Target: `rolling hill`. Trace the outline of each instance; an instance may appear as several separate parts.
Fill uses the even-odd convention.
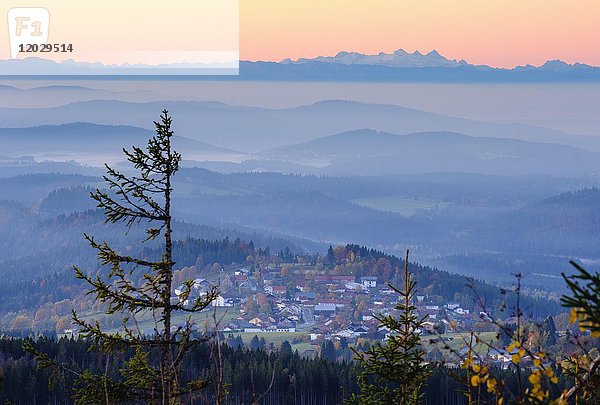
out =
[[[144,146],[148,138],[154,134],[152,130],[122,125],[103,125],[81,122],[56,125],[46,125],[23,128],[6,128],[0,129],[0,141],[2,145],[3,154],[14,156],[34,155],[38,160],[75,160],[81,163],[102,163],[106,161],[124,160],[121,149],[133,145]],[[173,143],[175,148],[186,152],[186,158],[204,160],[223,158],[232,158],[239,155],[239,153],[180,136],[174,136]]]
[[[503,138],[475,137],[449,132],[428,132],[405,135],[398,135],[370,130],[356,130],[342,133],[299,144],[269,150],[261,154],[266,158],[286,160],[298,164],[310,164],[323,166],[323,171],[330,174],[374,175],[388,175],[408,173],[451,172],[494,174],[510,175],[539,173],[566,176],[571,175],[594,174],[600,170],[600,154],[558,144],[534,142]]]
[[[58,107],[38,109],[0,108],[0,122],[7,127],[29,127],[33,125],[58,125],[79,121],[105,125],[131,126],[153,130],[153,122],[162,109],[168,108],[174,118],[174,128],[177,135],[225,148],[248,153],[254,153],[267,149],[314,140],[332,134],[364,128],[400,134],[435,131],[455,132],[471,136],[521,139],[531,141],[560,143],[600,152],[600,138],[591,136],[577,136],[554,130],[522,124],[502,124],[451,117],[393,105],[379,104],[368,104],[346,101],[324,101],[297,107],[274,109],[231,105],[213,102],[161,102],[135,103],[102,100],[100,101],[78,102]]]

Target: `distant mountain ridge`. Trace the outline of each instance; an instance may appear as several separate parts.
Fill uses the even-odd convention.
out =
[[[90,75],[89,79],[109,75],[149,74],[177,80],[176,76],[185,77],[193,77],[197,80],[241,81],[246,80],[275,81],[312,81],[403,82],[600,82],[600,67],[577,63],[571,64],[558,60],[550,60],[539,66],[525,65],[509,69],[471,64],[464,60],[447,59],[434,49],[426,54],[416,51],[411,53],[398,49],[392,53],[364,54],[356,52],[342,51],[333,56],[320,56],[313,58],[285,59],[279,62],[257,61],[244,61],[202,66],[195,69],[195,63],[183,69],[178,65],[151,67],[144,65],[125,65],[118,67],[96,63],[80,63],[69,61],[58,63],[38,58],[29,58],[21,60],[0,60],[0,76],[12,77],[17,70],[20,74],[35,76],[56,75],[77,77]]]
[[[443,65],[425,66],[390,66],[387,62],[375,63],[346,63],[334,60],[314,60],[296,62],[285,61],[279,62],[240,62],[240,75],[234,79],[219,79],[224,80],[298,81],[347,82],[397,82],[418,83],[422,82],[463,83],[527,83],[600,82],[600,67],[578,64],[569,65],[563,62],[548,62],[540,67],[528,66],[521,66],[511,69],[496,68],[492,67],[449,62]]]
[[[560,60],[550,60],[539,66],[530,65],[518,66],[512,69],[507,69],[497,68],[486,65],[477,65],[471,64],[464,60],[449,59],[441,55],[437,50],[433,50],[425,54],[417,50],[412,53],[407,52],[401,48],[392,53],[364,54],[363,53],[342,51],[333,56],[320,56],[313,58],[300,58],[296,60],[292,60],[288,58],[278,62],[281,64],[301,64],[311,62],[319,62],[348,65],[374,65],[403,68],[448,67],[475,67],[481,70],[504,70],[525,71],[538,69],[548,71],[563,72],[576,69],[592,69],[600,67],[592,66],[580,63],[570,64]]]
[[[262,156],[272,160],[277,158],[297,164],[308,164],[319,165],[329,174],[377,175],[390,175],[404,173],[450,172],[511,175],[522,174],[540,174],[565,175],[597,174],[600,166],[600,154],[585,151],[569,146],[551,143],[533,142],[507,138],[483,137],[474,137],[458,133],[437,131],[401,135],[365,129],[346,132],[321,138],[304,143],[282,147],[263,152]]]
[[[409,82],[571,82],[600,81],[600,67],[577,63],[571,64],[558,60],[550,60],[539,66],[528,65],[520,66],[510,69],[471,64],[464,60],[448,59],[435,50],[425,53],[418,51],[411,53],[399,49],[391,53],[366,54],[355,52],[342,51],[333,56],[320,56],[313,58],[285,59],[279,62],[240,62],[240,76],[245,79],[268,80],[325,81]]]
[[[381,65],[385,66],[406,68],[423,67],[449,67],[466,66],[470,64],[463,60],[459,61],[447,59],[434,50],[424,55],[418,51],[411,53],[399,49],[390,54],[382,52],[378,54],[371,55],[354,52],[348,52],[344,51],[340,52],[334,56],[320,56],[312,59],[306,58],[301,58],[294,61],[290,59],[283,60],[279,63],[286,64],[292,63],[299,64],[313,61],[349,65],[357,64],[366,65]]]

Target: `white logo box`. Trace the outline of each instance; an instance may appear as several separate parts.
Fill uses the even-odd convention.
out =
[[[239,0],[120,0],[39,0],[26,3],[18,0],[5,0],[0,3],[0,76],[38,75],[49,76],[76,75],[236,75],[239,71]]]

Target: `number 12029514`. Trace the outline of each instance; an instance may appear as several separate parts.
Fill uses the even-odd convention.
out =
[[[51,52],[58,53],[73,53],[73,45],[71,44],[19,44],[19,52],[32,53],[47,53]]]

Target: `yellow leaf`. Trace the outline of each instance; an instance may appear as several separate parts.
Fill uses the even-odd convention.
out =
[[[577,321],[578,317],[577,309],[575,308],[571,308],[570,312],[569,321],[570,323],[574,323]]]
[[[537,373],[532,373],[529,377],[528,379],[529,381],[532,385],[536,385],[539,384],[540,380],[540,375]]]

